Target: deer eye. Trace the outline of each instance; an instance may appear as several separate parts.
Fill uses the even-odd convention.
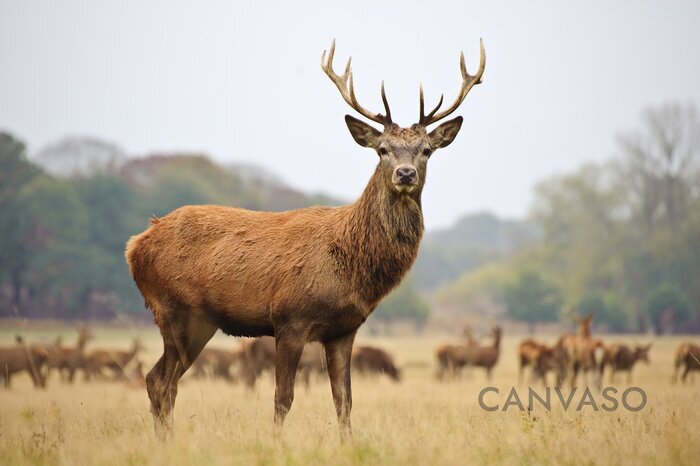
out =
[[[387,149],[383,147],[380,147],[378,151],[379,155],[382,156],[387,155],[388,153]]]
[[[427,148],[426,148],[422,150],[422,155],[427,157],[431,155],[431,150]]]

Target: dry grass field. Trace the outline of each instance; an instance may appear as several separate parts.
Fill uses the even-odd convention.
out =
[[[633,382],[647,391],[647,404],[640,412],[630,412],[621,407],[616,412],[564,410],[555,403],[551,413],[538,406],[530,413],[515,410],[487,412],[478,407],[478,392],[488,384],[482,371],[475,371],[459,381],[439,384],[434,377],[433,349],[448,338],[422,337],[387,339],[358,338],[358,342],[372,343],[390,350],[403,368],[404,381],[396,385],[386,378],[353,380],[353,423],[355,439],[351,445],[340,445],[328,380],[318,381],[309,389],[297,385],[295,400],[280,441],[272,440],[273,382],[268,376],[253,391],[221,381],[182,379],[175,409],[175,433],[170,443],[161,444],[155,438],[145,389],[134,389],[115,382],[84,383],[81,376],[74,386],[62,383],[54,374],[46,390],[34,390],[27,375],[15,377],[11,390],[0,389],[0,465],[46,464],[165,464],[170,465],[203,464],[574,464],[696,464],[700,455],[700,383],[671,386],[673,352],[681,338],[655,338],[649,366],[638,365]],[[140,333],[147,349],[142,357],[150,368],[162,349],[158,333],[152,330],[125,331],[96,328],[91,346],[128,347],[132,336]],[[500,388],[500,395],[490,394],[487,401],[503,404],[510,388],[518,383],[515,349],[520,338],[506,336],[500,361],[495,370],[492,385]],[[23,332],[28,341],[48,340],[58,332],[46,329]],[[11,345],[16,329],[0,328],[0,345]],[[234,345],[235,339],[217,335],[210,345],[221,347]],[[623,337],[622,342],[647,341],[647,337]],[[64,330],[66,343],[71,343],[75,332]],[[517,388],[526,403],[527,387]],[[624,389],[624,375],[617,382]]]

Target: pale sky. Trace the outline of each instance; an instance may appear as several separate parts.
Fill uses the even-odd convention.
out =
[[[419,81],[425,86],[427,106],[432,106],[443,92],[448,103],[454,99],[461,81],[458,64],[459,51],[464,50],[468,69],[474,71],[478,63],[478,40],[483,36],[488,60],[483,84],[475,87],[457,112],[466,120],[454,144],[432,156],[423,201],[428,229],[448,225],[465,213],[487,210],[512,218],[527,215],[533,185],[544,177],[573,169],[585,161],[606,159],[615,153],[615,134],[636,127],[642,108],[671,100],[700,102],[700,1],[618,1],[554,2],[439,1],[265,2],[140,0],[98,1],[0,0],[0,127],[27,141],[31,153],[67,135],[90,135],[116,143],[132,154],[169,151],[203,151],[220,161],[256,163],[281,176],[289,185],[308,191],[323,191],[352,201],[360,194],[372,172],[378,156],[353,142],[342,117],[347,113],[359,116],[347,106],[319,66],[321,53],[337,38],[336,68],[339,72],[351,54],[358,100],[373,111],[382,111],[379,87],[384,78],[394,119],[405,127],[417,121]]]

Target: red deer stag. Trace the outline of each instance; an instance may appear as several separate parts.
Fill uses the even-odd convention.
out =
[[[623,344],[612,344],[604,348],[604,355],[600,367],[600,376],[602,377],[606,366],[610,366],[610,383],[614,383],[615,375],[618,371],[627,371],[627,382],[630,383],[632,370],[634,366],[638,361],[642,361],[649,365],[649,351],[652,345],[650,344],[641,346],[637,346],[633,349]]]
[[[401,372],[395,365],[391,356],[385,351],[379,348],[368,346],[358,346],[353,349],[351,361],[352,366],[358,373],[367,375],[378,374],[385,374],[395,382],[399,382],[401,378]]]
[[[681,376],[681,381],[685,384],[689,371],[700,371],[700,346],[694,344],[689,342],[685,342],[680,344],[676,352],[674,368],[674,373],[672,381],[675,383],[678,377],[678,372],[681,367],[684,366],[682,375]]]
[[[335,50],[334,41],[327,56],[323,52],[322,67],[349,106],[366,118],[384,126],[383,132],[347,114],[344,120],[357,143],[378,153],[380,163],[357,202],[341,207],[314,207],[284,212],[258,212],[223,206],[185,206],[152,221],[150,228],[128,240],[125,255],[133,277],[163,335],[164,353],[146,378],[156,431],[161,438],[171,431],[172,413],[179,380],[218,328],[233,336],[275,336],[275,430],[278,434],[293,401],[295,376],[305,343],[316,340],[324,344],[330,382],[342,439],[351,439],[351,394],[350,357],[356,331],[387,293],[397,286],[414,262],[423,232],[421,201],[428,159],[436,150],[450,145],[462,125],[462,116],[446,122],[428,133],[427,127],[455,112],[473,86],[480,82],[486,63],[482,42],[479,68],[474,76],[467,74],[462,54],[460,65],[463,81],[456,101],[445,110],[438,112],[443,99],[425,116],[421,89],[419,123],[403,129],[393,122],[383,87],[381,92],[386,114],[375,114],[358,104],[349,60],[342,75],[335,74],[332,66]]]

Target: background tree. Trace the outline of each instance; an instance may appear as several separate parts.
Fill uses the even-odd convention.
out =
[[[614,295],[610,294],[605,295],[599,294],[589,294],[582,297],[574,306],[573,310],[577,317],[582,317],[592,314],[596,315],[594,321],[596,325],[603,325],[607,330],[617,332],[626,330],[630,326],[628,317],[618,298]]]
[[[650,292],[646,299],[645,306],[645,311],[651,322],[654,329],[657,334],[672,332],[687,321],[690,314],[691,303],[686,294],[677,286],[667,283],[663,283]]]
[[[528,322],[530,334],[534,332],[536,322],[556,320],[562,305],[561,293],[553,283],[545,281],[540,274],[534,271],[525,271],[520,273],[516,281],[506,286],[503,297],[508,315],[513,319]]]
[[[87,217],[85,209],[72,184],[52,178],[46,175],[36,177],[21,188],[17,195],[17,202],[21,213],[19,225],[23,249],[32,253],[28,260],[25,282],[29,294],[35,298],[35,304],[55,311],[54,316],[61,317],[67,313],[74,314],[81,304],[84,291],[84,276],[98,272],[85,259],[90,246],[87,233]]]
[[[0,220],[0,275],[0,283],[9,282],[11,293],[10,301],[14,312],[20,312],[22,308],[21,292],[27,270],[30,253],[22,239],[20,220],[22,216],[21,208],[18,204],[16,196],[18,192],[23,186],[41,173],[40,169],[29,162],[26,156],[26,148],[23,142],[6,132],[0,132]]]
[[[374,313],[376,319],[388,322],[402,320],[408,320],[412,321],[418,326],[424,323],[429,314],[430,310],[428,305],[421,295],[410,277],[408,277],[394,290],[384,299],[380,303]]]

